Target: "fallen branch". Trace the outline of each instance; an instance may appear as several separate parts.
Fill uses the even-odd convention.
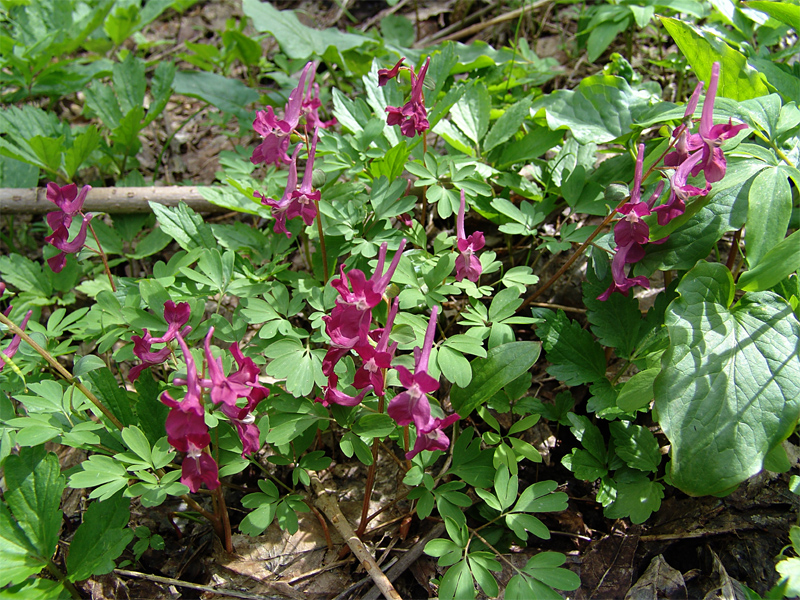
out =
[[[137,578],[159,583],[192,589],[209,593],[238,598],[245,600],[285,600],[281,597],[271,596],[255,595],[239,591],[202,585],[170,578],[121,569],[115,569],[114,573],[121,576],[128,577]]]
[[[438,537],[443,533],[445,528],[443,523],[437,523],[426,536],[421,539],[411,548],[387,571],[386,576],[392,582],[410,567],[419,558],[428,542]],[[373,587],[361,600],[377,600],[379,592],[378,587]]]
[[[325,490],[317,478],[313,478],[312,483],[317,496],[315,504],[326,516],[344,539],[353,553],[373,580],[380,591],[389,600],[403,600],[363,543],[357,536],[339,507],[335,494]]]
[[[203,213],[217,213],[228,212],[229,209],[212,204],[202,196],[197,186],[168,186],[164,187],[101,187],[90,189],[82,209],[86,212],[98,212],[124,214],[150,212],[149,201],[168,206],[176,206],[182,201],[195,211]],[[46,188],[0,188],[0,214],[41,214],[55,211],[55,206],[46,199]]]

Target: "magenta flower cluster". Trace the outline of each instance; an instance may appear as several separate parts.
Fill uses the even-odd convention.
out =
[[[203,344],[209,379],[199,378],[193,356],[184,339],[192,329],[186,325],[190,317],[190,304],[167,301],[164,307],[164,317],[168,324],[167,332],[162,336],[155,338],[145,329],[143,336],[133,336],[134,353],[143,362],[130,370],[129,380],[136,380],[144,368],[163,363],[173,351],[168,342],[176,340],[183,354],[187,370],[186,378],[174,378],[174,384],[187,387],[182,400],[176,401],[168,391],[161,394],[161,401],[171,409],[166,421],[166,430],[169,444],[186,455],[182,465],[182,482],[195,492],[204,484],[212,490],[219,486],[217,464],[207,450],[210,443],[210,435],[205,420],[203,397],[205,388],[213,405],[217,406],[235,428],[242,443],[242,456],[259,450],[259,432],[253,413],[256,406],[269,395],[269,390],[259,383],[260,370],[253,360],[244,356],[237,344],[231,344],[229,350],[237,366],[236,370],[225,377],[221,358],[213,355],[211,345],[214,329],[210,328]],[[166,344],[163,348],[154,351],[151,344]]]
[[[687,201],[692,197],[705,196],[711,189],[711,184],[720,181],[725,175],[726,161],[720,146],[724,140],[732,138],[748,125],[733,125],[731,120],[724,124],[713,125],[713,113],[720,72],[719,63],[714,63],[701,115],[698,133],[689,133],[688,128],[699,101],[703,83],[698,83],[687,105],[683,123],[672,133],[675,139],[674,150],[664,157],[664,165],[675,169],[670,180],[670,195],[666,203],[653,207],[664,187],[664,182],[660,182],[654,193],[646,203],[641,200],[641,188],[643,172],[644,145],[639,145],[634,180],[629,201],[616,210],[623,216],[614,227],[616,250],[612,263],[613,284],[597,298],[606,301],[616,290],[625,294],[635,285],[649,288],[649,281],[645,276],[627,277],[626,265],[638,262],[645,256],[644,245],[650,241],[649,225],[642,218],[655,213],[659,225],[666,225],[673,219],[684,214]],[[702,172],[707,182],[702,189],[687,182],[690,176],[697,177]]]
[[[61,187],[51,181],[47,186],[46,198],[60,209],[46,214],[47,223],[53,231],[44,241],[52,245],[61,252],[47,260],[49,267],[58,274],[65,267],[67,255],[78,252],[84,246],[88,227],[93,215],[84,215],[82,211],[84,202],[91,186],[85,185],[79,193],[74,183]],[[69,242],[69,230],[74,218],[79,215],[83,216],[80,230],[73,240]]]
[[[253,128],[264,139],[255,149],[251,157],[252,164],[289,164],[289,172],[286,189],[280,200],[269,198],[257,191],[254,195],[266,206],[270,207],[275,222],[273,231],[291,237],[286,225],[288,220],[300,217],[306,225],[311,225],[317,215],[317,204],[320,198],[319,191],[313,190],[313,168],[319,129],[330,127],[336,120],[321,122],[318,112],[320,105],[318,84],[314,83],[316,65],[309,61],[301,73],[297,87],[291,93],[285,106],[283,119],[277,119],[272,108],[268,107],[266,111],[258,111]],[[297,163],[302,145],[298,144],[290,159],[288,151],[293,133],[305,140],[308,150],[304,176],[301,185],[297,187],[298,175]],[[300,131],[300,120],[304,118],[304,128]]]
[[[4,357],[6,359],[11,359],[15,355],[19,348],[21,341],[20,335],[14,335],[9,345],[5,349],[0,352]],[[33,311],[29,310],[26,314],[20,326],[20,329],[24,330],[31,316]],[[0,281],[0,298],[4,295],[6,288],[6,284]],[[2,372],[8,362],[2,358],[0,358],[0,372]],[[3,312],[4,316],[9,317],[13,307],[10,304],[7,309]]]
[[[401,70],[409,70],[411,82],[411,94],[408,102],[401,107],[393,106],[386,107],[388,125],[399,125],[403,135],[412,139],[416,134],[421,134],[431,127],[427,117],[427,111],[424,104],[424,98],[423,85],[431,59],[428,57],[419,72],[415,73],[414,68],[401,66],[406,58],[401,58],[392,69],[378,69],[378,86],[385,86],[389,80],[396,78]]]
[[[462,188],[460,196],[460,206],[457,218],[456,233],[457,231],[457,246],[459,253],[455,263],[456,273],[456,280],[461,281],[467,279],[475,283],[479,281],[480,276],[482,272],[482,266],[475,253],[484,247],[485,241],[483,233],[479,231],[472,233],[468,238],[465,234],[464,222],[466,205],[464,192]]]
[[[323,363],[323,372],[328,379],[323,397],[316,400],[326,405],[356,406],[370,390],[382,398],[386,393],[385,372],[392,367],[397,371],[400,382],[405,389],[390,401],[387,412],[400,425],[414,424],[417,431],[415,446],[405,455],[410,459],[423,450],[446,450],[449,446],[449,439],[442,430],[460,418],[457,413],[443,419],[433,418],[427,394],[438,390],[439,382],[428,374],[428,365],[434,339],[438,308],[433,308],[422,348],[415,348],[415,369],[413,374],[401,365],[391,366],[398,345],[390,342],[389,337],[400,303],[396,298],[391,304],[384,327],[372,329],[372,309],[382,302],[387,287],[399,263],[406,241],[403,240],[387,271],[383,273],[388,245],[382,244],[375,272],[369,280],[359,269],[352,269],[347,274],[341,266],[341,277],[330,282],[340,292],[332,313],[322,318],[331,341]],[[361,391],[355,397],[338,389],[338,377],[334,371],[336,363],[353,350],[361,359],[361,364],[355,373],[353,387]]]

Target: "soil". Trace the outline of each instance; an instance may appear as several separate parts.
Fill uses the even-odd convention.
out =
[[[543,454],[543,463],[521,468],[520,488],[540,480],[555,480],[570,498],[566,512],[541,517],[553,534],[548,542],[532,538],[527,547],[506,544],[506,558],[517,567],[542,550],[560,551],[568,556],[567,566],[581,576],[582,587],[569,598],[740,598],[739,581],[762,595],[776,582],[775,559],[788,540],[788,529],[798,521],[799,499],[788,491],[789,474],[761,473],[727,498],[691,498],[668,486],[661,509],[641,526],[604,517],[592,484],[576,480],[560,461],[577,444],[567,428],[543,421],[528,433],[529,439]],[[126,551],[127,568],[144,576],[113,573],[81,583],[83,596],[97,600],[109,598],[359,598],[373,587],[359,563],[343,550],[343,540],[321,515],[301,512],[298,533],[290,535],[273,524],[258,538],[234,534],[234,555],[225,552],[206,523],[189,518],[189,507],[173,497],[156,509],[133,504],[132,525],[146,527],[165,538],[165,550],[147,550],[138,561]],[[171,102],[163,115],[145,130],[139,161],[144,178],[151,180],[163,142],[190,118],[165,151],[157,177],[165,184],[188,182],[197,185],[213,183],[220,151],[233,149],[231,134],[239,131],[236,122],[210,121],[209,109],[197,112],[202,103],[190,97]],[[410,501],[404,499],[400,459],[382,449],[378,456],[378,478],[369,513],[385,508],[370,524],[363,540],[383,566],[409,551],[437,524],[437,519],[410,520]],[[346,1],[344,5],[358,23],[353,25],[338,2],[277,2],[279,8],[297,8],[306,23],[320,27],[363,27],[394,11],[419,21],[420,37],[429,36],[488,4],[477,0],[402,0],[393,7],[376,0]],[[553,88],[573,87],[583,77],[601,70],[574,50],[577,5],[547,4],[521,17],[520,32],[542,57],[553,56],[563,65],[563,74],[547,84]],[[215,42],[227,19],[242,17],[237,1],[201,2],[180,16],[172,13],[145,30],[146,38],[174,40],[174,45],[154,47],[153,55],[172,55],[183,50],[187,41]],[[330,441],[322,438],[320,447],[335,459],[322,484],[337,492],[341,508],[352,525],[358,524],[367,469],[361,463],[347,460]],[[430,580],[444,573],[435,560],[423,554],[394,583],[402,598],[428,598],[437,593]],[[257,490],[258,471],[250,468],[236,476],[225,491],[234,529],[247,512],[241,506],[242,495]],[[580,264],[542,301],[580,307]],[[645,30],[637,40],[638,55],[631,60],[636,69],[647,69],[647,58],[667,52],[656,33]],[[513,38],[517,20],[510,20],[459,41],[482,40],[499,45]],[[72,491],[65,505],[65,537],[76,527],[85,499]],[[534,389],[545,403],[559,392],[556,381],[534,367]],[[677,87],[666,72],[647,71],[671,95]],[[514,9],[495,3],[484,20]],[[502,589],[512,575],[508,563],[497,577]],[[291,485],[289,471],[274,466],[275,476]],[[787,443],[795,473],[800,449]],[[579,408],[589,390],[572,388]],[[81,459],[68,451],[63,456],[65,464]],[[200,502],[211,508],[211,497],[200,495]],[[545,266],[554,272],[562,257]],[[313,505],[313,493],[297,488],[310,499]],[[230,76],[245,75],[234,68]],[[227,589],[209,592],[201,587]],[[502,423],[507,415],[494,414]],[[267,40],[264,51],[274,50]]]

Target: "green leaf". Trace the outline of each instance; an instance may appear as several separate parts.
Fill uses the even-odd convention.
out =
[[[775,568],[781,576],[781,582],[786,581],[787,587],[784,593],[784,597],[795,597],[800,595],[800,558],[792,557],[781,561],[776,564]]]
[[[91,125],[85,132],[75,137],[71,148],[65,150],[64,155],[64,169],[68,179],[71,180],[80,167],[89,157],[98,145],[100,143],[101,137],[95,126]]]
[[[564,130],[552,130],[547,127],[532,126],[530,130],[522,139],[512,141],[503,145],[501,155],[496,161],[498,169],[505,169],[513,164],[527,162],[540,157],[546,152],[561,142],[564,135]]]
[[[436,356],[437,363],[442,373],[447,380],[460,387],[466,387],[470,384],[472,377],[472,370],[469,362],[461,353],[446,346],[441,346],[438,350]]]
[[[505,591],[504,598],[507,600],[530,600],[534,598],[537,600],[561,600],[563,597],[550,587],[543,584],[538,581],[523,574],[519,574],[513,576],[509,581]]]
[[[148,463],[152,461],[151,448],[150,443],[142,431],[137,427],[131,426],[123,429],[121,433],[123,439],[128,448],[144,461]]]
[[[47,564],[47,557],[39,556],[34,546],[14,518],[4,502],[0,502],[0,560],[2,560],[3,568],[0,572],[0,587],[25,581],[29,576],[39,573]]]
[[[454,386],[451,390],[451,401],[454,409],[462,418],[466,418],[473,410],[486,402],[496,393],[530,369],[539,356],[541,345],[534,342],[512,342],[495,347],[489,351],[486,358],[477,358],[472,361],[472,380],[468,386],[464,388]]]
[[[651,368],[635,374],[624,384],[617,398],[617,406],[621,409],[627,412],[633,412],[647,407],[654,398],[653,387],[654,380],[660,372],[660,368]]]
[[[560,512],[567,509],[568,495],[563,492],[553,492],[557,487],[557,483],[553,481],[543,481],[531,485],[523,491],[513,508],[513,512],[526,512],[530,513],[543,512]]]
[[[740,101],[769,94],[763,75],[748,65],[746,57],[710,32],[701,31],[692,25],[671,17],[660,17],[662,22],[688,61],[698,79],[706,81],[710,80],[711,70],[714,62],[720,62],[720,75],[718,91],[719,97]]]
[[[55,173],[60,169],[62,160],[62,150],[64,146],[64,140],[63,136],[55,139],[41,136],[35,136],[27,141],[27,143],[38,159],[39,165],[53,173]]]
[[[439,596],[440,600],[473,600],[475,597],[475,591],[472,574],[466,560],[462,560],[449,568],[442,579],[439,588]]]
[[[125,389],[120,387],[116,379],[112,373],[108,368],[102,368],[90,372],[86,374],[86,378],[91,382],[95,392],[98,397],[111,411],[120,421],[125,426],[135,425],[136,421],[132,410],[131,403],[128,393]]]
[[[156,216],[162,230],[173,237],[178,244],[187,251],[200,247],[200,248],[217,249],[218,245],[211,229],[204,221],[202,217],[184,203],[182,202],[176,207],[167,207],[154,202],[148,202]]]
[[[553,588],[570,591],[580,588],[580,579],[578,575],[569,570],[560,567],[564,564],[566,558],[563,554],[554,552],[541,552],[529,560],[523,569],[524,573]]]
[[[795,30],[795,32],[800,32],[800,6],[789,3],[758,0],[743,3],[748,7],[765,13]]]
[[[644,324],[639,306],[638,300],[631,295],[613,293],[605,302],[596,298],[605,291],[612,282],[610,271],[603,281],[599,281],[593,269],[587,269],[587,275],[583,285],[583,297],[592,331],[602,345],[616,349],[618,356],[629,360],[641,336],[640,330]]]
[[[603,349],[588,331],[584,330],[577,322],[569,319],[561,309],[556,312],[548,310],[534,311],[534,315],[543,317],[544,321],[537,330],[537,334],[541,340],[546,351],[546,358],[551,364],[547,369],[548,373],[570,386],[596,382],[605,377],[606,363]]]
[[[587,416],[568,413],[568,417],[571,423],[571,430],[574,436],[582,443],[583,447],[601,462],[605,462],[608,457],[604,439],[602,434],[597,426],[593,424]]]
[[[534,101],[533,110],[545,109],[548,126],[553,130],[563,127],[567,127],[579,143],[606,143],[629,133],[633,120],[631,110],[646,106],[648,101],[632,90],[624,78],[605,75],[597,75],[584,78],[575,90],[557,90],[541,100]]]
[[[486,152],[505,142],[517,133],[525,119],[530,113],[531,100],[529,96],[508,107],[491,128],[484,141],[483,148]]]
[[[34,448],[21,448],[18,454],[8,456],[3,463],[6,488],[3,499],[13,517],[4,510],[0,518],[2,538],[10,542],[10,559],[18,564],[16,574],[12,577],[0,576],[0,580],[19,582],[18,578],[21,571],[33,569],[33,560],[45,564],[54,552],[58,541],[62,517],[59,507],[66,480],[61,473],[57,456],[53,453],[47,453],[42,445]],[[30,560],[22,560],[17,553],[23,540],[32,555]]]
[[[527,531],[541,539],[550,539],[550,533],[548,529],[542,521],[532,515],[516,513],[506,515],[505,520],[507,526],[523,541],[527,540]]]
[[[303,25],[293,11],[279,11],[267,3],[263,3],[256,0],[243,0],[242,9],[246,16],[251,17],[255,31],[271,33],[289,58],[306,61],[315,55],[321,58],[326,54],[336,59],[342,67],[346,67],[345,61],[341,58],[341,53],[368,44],[376,44],[375,40],[365,36],[342,32],[334,28],[320,30]]]
[[[240,79],[230,79],[214,73],[197,71],[178,71],[174,76],[172,86],[175,93],[201,99],[221,110],[235,115],[239,118],[246,121],[253,121],[254,112],[244,108],[258,100],[258,92],[246,86]]]
[[[662,372],[654,382],[655,400],[661,426],[672,445],[671,482],[685,492],[697,495],[722,493],[760,471],[766,454],[790,434],[800,414],[800,359],[796,350],[800,327],[789,304],[772,292],[748,293],[731,308],[735,290],[731,274],[724,265],[703,263],[688,272],[678,286],[679,297],[670,304],[665,318],[671,345],[662,357]]]
[[[745,238],[746,242],[746,253],[748,264],[751,268],[757,266],[761,259],[785,237],[792,211],[792,193],[786,173],[779,166],[762,170],[755,178],[749,192],[747,218]]]
[[[651,514],[659,509],[664,495],[664,486],[660,483],[652,481],[644,474],[637,474],[637,476],[626,478],[630,481],[616,481],[616,497],[604,510],[604,515],[608,518],[616,519],[629,517],[633,523],[640,524],[647,520]]]
[[[87,579],[93,575],[109,574],[116,566],[114,562],[122,553],[135,534],[127,526],[130,517],[130,499],[118,495],[103,502],[93,502],[85,513],[83,522],[78,528],[71,542],[67,563],[68,578],[73,582]]]
[[[352,432],[363,437],[378,438],[383,438],[393,432],[397,426],[394,420],[386,414],[374,414],[366,414],[358,419],[352,426]]]
[[[647,429],[641,426],[614,420],[609,426],[614,442],[615,453],[632,468],[644,471],[656,472],[661,461],[661,456],[658,443],[654,435]]]
[[[151,83],[151,92],[153,99],[148,108],[144,124],[147,125],[163,112],[172,94],[172,87],[176,72],[176,68],[174,63],[170,61],[160,61],[156,67]]]
[[[87,105],[98,115],[108,129],[113,130],[118,127],[123,115],[116,97],[111,87],[98,81],[94,81],[85,89],[86,101]]]
[[[630,27],[632,19],[624,16],[620,19],[609,20],[600,24],[592,30],[587,41],[587,58],[590,63],[594,63],[608,47],[618,35]]]
[[[491,99],[484,83],[480,81],[476,81],[466,89],[465,93],[453,106],[450,111],[453,121],[469,139],[477,145],[487,132],[491,106]]]
[[[762,291],[767,290],[778,284],[791,274],[800,269],[800,230],[783,239],[777,244],[764,256],[756,267],[743,273],[738,280],[737,287],[745,291]]]
[[[122,112],[127,114],[135,108],[142,107],[144,99],[146,86],[145,77],[145,62],[133,53],[129,53],[123,62],[113,64],[113,77],[114,89]]]

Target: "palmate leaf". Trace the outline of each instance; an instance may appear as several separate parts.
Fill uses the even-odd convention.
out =
[[[671,478],[675,486],[692,495],[724,493],[761,470],[767,453],[791,433],[800,414],[800,359],[798,353],[800,326],[790,307],[782,298],[771,292],[748,293],[731,307],[735,288],[730,271],[724,265],[701,262],[685,276],[678,287],[679,298],[670,304],[665,318],[671,344],[662,358],[662,371],[654,383],[655,405],[661,426],[672,446]]]
[[[605,377],[606,363],[603,349],[588,331],[583,330],[579,323],[570,320],[562,310],[555,312],[545,309],[533,311],[535,317],[543,317],[546,321],[537,328],[537,334],[543,342],[547,359],[551,364],[546,371],[568,385],[578,385],[598,381]]]

